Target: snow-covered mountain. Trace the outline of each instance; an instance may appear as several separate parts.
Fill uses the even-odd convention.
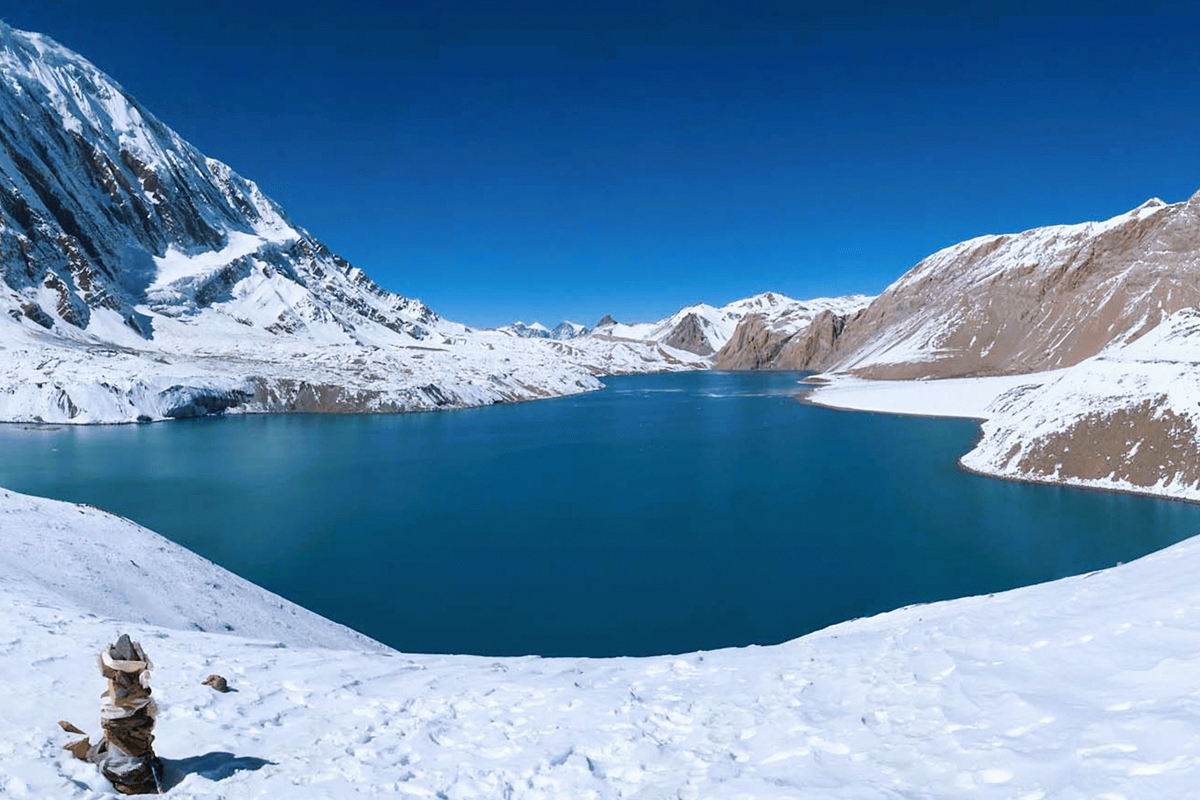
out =
[[[764,294],[723,307],[691,306],[664,320],[639,326],[603,325],[592,331],[568,321],[551,330],[538,323],[482,332],[444,319],[420,302],[383,289],[299,226],[252,182],[195,150],[89,62],[45,37],[1,26],[0,31],[0,348],[0,420],[67,422],[116,422],[199,415],[232,410],[353,412],[423,410],[544,397],[596,389],[603,374],[708,368],[741,319],[751,313],[781,319],[804,305],[778,295]]]
[[[0,391],[0,419],[63,421],[126,421],[191,415],[236,408],[265,410],[390,411],[470,405],[583,391],[600,386],[588,370],[543,347],[446,321],[419,301],[384,290],[301,228],[251,182],[195,150],[85,59],[43,36],[0,26]]]
[[[88,62],[45,37],[4,27],[0,29],[0,63],[5,77],[0,92],[0,218],[4,232],[0,259],[9,316],[63,336],[83,339],[90,329],[105,335],[117,324],[150,341],[163,318],[197,324],[217,314],[245,327],[280,336],[299,334],[314,341],[362,343],[394,334],[409,342],[442,339],[441,320],[422,303],[384,291],[297,226],[251,182],[196,151]]]
[[[1040,228],[1017,234],[983,236],[951,246],[928,257],[886,289],[866,311],[847,325],[832,353],[813,366],[880,378],[944,377],[1030,372],[1071,366],[1102,351],[1112,343],[1136,340],[1176,311],[1200,305],[1200,196],[1170,206],[1157,199],[1105,221]]]
[[[1107,221],[1041,228],[1014,235],[980,237],[937,252],[898,280],[862,313],[846,321],[828,349],[807,362],[835,374],[888,379],[978,376],[973,383],[930,381],[927,387],[947,397],[999,390],[976,410],[984,420],[982,439],[961,461],[970,470],[1011,478],[1200,499],[1200,475],[1195,456],[1200,444],[1200,284],[1200,196],[1170,206],[1155,199]],[[942,403],[913,388],[840,382],[837,390],[816,392],[816,401],[859,408],[897,410],[877,398],[906,397],[898,407],[917,413],[941,413]]]
[[[771,368],[806,369],[831,350],[850,319],[861,313],[874,298],[864,295],[796,301],[770,293],[733,304],[743,314],[732,335],[718,353],[714,362],[717,368],[730,370]]]
[[[839,298],[821,298],[804,301],[798,301],[777,293],[768,292],[733,302],[719,308],[703,303],[685,307],[668,317],[655,322],[628,324],[620,323],[609,317],[597,324],[589,335],[598,339],[654,342],[701,357],[714,357],[729,343],[740,323],[755,316],[774,329],[796,331],[805,327],[822,312],[853,313],[866,305],[871,298],[859,295]]]
[[[520,338],[550,339],[560,341],[573,339],[589,331],[584,325],[569,321],[564,321],[551,329],[539,322],[527,324],[520,320],[510,325],[499,327],[498,330]]]

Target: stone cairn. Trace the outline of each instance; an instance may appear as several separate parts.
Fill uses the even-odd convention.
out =
[[[100,668],[109,685],[100,710],[103,738],[93,746],[86,737],[63,747],[81,759],[95,763],[117,791],[123,794],[163,793],[162,765],[152,748],[156,709],[149,684],[151,663],[138,643],[123,633],[117,641],[100,654]],[[68,732],[83,733],[78,728],[64,721],[58,724]]]

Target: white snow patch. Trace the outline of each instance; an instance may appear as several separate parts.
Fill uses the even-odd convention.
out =
[[[839,409],[938,417],[986,419],[993,413],[992,407],[997,399],[1014,389],[1039,386],[1052,379],[1058,373],[1049,372],[1026,375],[930,380],[888,381],[867,380],[847,375],[823,376],[830,382],[818,386],[805,399],[814,404]]]
[[[222,249],[191,254],[185,254],[170,246],[165,254],[154,258],[157,269],[155,281],[149,286],[149,291],[161,289],[177,281],[204,275],[254,253],[267,244],[293,241],[300,236],[294,229],[284,226],[275,228],[266,228],[255,234],[235,231],[227,234],[227,243]]]

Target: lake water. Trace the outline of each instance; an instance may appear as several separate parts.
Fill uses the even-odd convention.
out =
[[[780,642],[837,622],[914,603],[1001,590],[1114,565],[1200,532],[1200,505],[1006,482],[965,474],[955,464],[977,437],[976,423],[830,411],[797,402],[797,373],[711,373],[609,378],[607,390],[579,397],[455,412],[397,416],[252,416],[137,426],[58,428],[0,427],[0,486],[37,495],[87,502],[131,518],[277,593],[405,651],[561,655],[639,655]]]

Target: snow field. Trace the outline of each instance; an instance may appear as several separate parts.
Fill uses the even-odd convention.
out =
[[[812,404],[838,409],[939,417],[986,419],[991,416],[989,408],[996,399],[1010,390],[1026,386],[1040,386],[1057,373],[1041,373],[1030,375],[912,381],[873,381],[846,375],[821,376],[827,383],[818,384],[805,398]]]
[[[114,796],[96,770],[56,748],[70,738],[53,724],[61,716],[94,733],[100,680],[94,656],[122,630],[139,638],[155,663],[155,695],[162,707],[156,740],[177,798],[511,797],[516,798],[1093,798],[1194,797],[1200,754],[1200,546],[1192,540],[1120,568],[1007,593],[910,608],[833,627],[780,646],[636,659],[595,660],[404,655],[341,639],[338,649],[308,648],[285,631],[266,640],[185,629],[186,618],[165,626],[128,621],[134,609],[83,591],[69,598],[48,573],[4,571],[0,586],[0,672],[11,691],[0,724],[0,794],[13,798],[97,798]],[[156,573],[100,570],[142,609],[136,586],[187,586],[196,558],[148,532],[108,538],[125,523],[95,511],[6,493],[0,497],[4,538],[36,551],[52,527],[67,541],[86,535],[104,540],[114,563],[156,547],[166,554]],[[199,684],[209,672],[223,674],[237,691],[223,696]],[[335,638],[346,631],[325,622]],[[52,548],[40,562],[54,564]]]

